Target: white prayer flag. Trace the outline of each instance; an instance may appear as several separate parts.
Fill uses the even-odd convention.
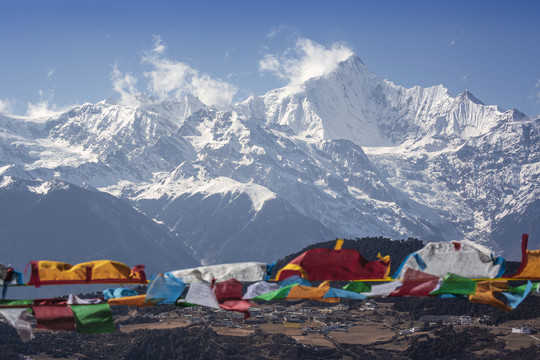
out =
[[[280,285],[276,283],[270,283],[262,281],[254,284],[251,284],[247,289],[245,295],[241,298],[244,299],[251,299],[259,295],[267,293],[278,290],[280,287]]]
[[[219,309],[219,304],[215,295],[210,285],[206,283],[200,282],[192,282],[186,295],[185,300],[188,303],[206,306]]]
[[[21,308],[4,308],[0,310],[0,316],[4,318],[8,324],[15,328],[18,334],[23,342],[28,342],[34,338],[30,324],[27,320],[28,311],[27,308],[19,309]]]

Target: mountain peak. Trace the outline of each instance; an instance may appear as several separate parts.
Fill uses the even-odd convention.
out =
[[[467,99],[476,104],[481,105],[485,105],[483,102],[476,97],[469,91],[466,89],[465,91],[458,95],[457,99],[461,101]]]

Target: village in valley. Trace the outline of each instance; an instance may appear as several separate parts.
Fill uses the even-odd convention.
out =
[[[323,347],[339,347],[343,344],[353,344],[367,346],[375,350],[405,351],[413,338],[433,338],[438,330],[449,327],[458,332],[475,327],[481,328],[492,334],[509,350],[516,350],[533,346],[540,348],[540,336],[536,335],[540,327],[540,318],[521,320],[513,320],[497,325],[490,315],[471,316],[467,315],[423,315],[414,320],[409,313],[393,310],[393,302],[371,299],[369,301],[332,304],[319,303],[314,301],[281,301],[276,304],[259,304],[259,307],[251,307],[249,311],[251,316],[244,320],[244,314],[198,306],[182,308],[174,307],[170,311],[155,313],[159,308],[144,308],[130,309],[128,313],[118,317],[116,321],[121,331],[127,333],[142,329],[167,329],[179,327],[194,326],[212,327],[220,335],[247,336],[258,330],[271,334],[283,334],[291,337],[301,344]]]

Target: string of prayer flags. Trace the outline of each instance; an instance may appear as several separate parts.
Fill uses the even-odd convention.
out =
[[[146,277],[144,271],[144,265],[138,265],[131,269],[125,264],[116,261],[106,260],[99,260],[73,265],[61,262],[49,261],[31,261],[31,276],[29,284],[38,287],[42,285],[65,284],[104,283],[118,283],[125,284],[132,283],[147,284]]]
[[[407,256],[392,278],[399,279],[403,278],[407,268],[421,271],[441,278],[450,273],[469,278],[496,278],[501,276],[505,269],[503,258],[494,258],[490,251],[486,248],[478,244],[464,240],[459,242],[455,241],[449,242],[432,242],[428,243],[420,250]]]

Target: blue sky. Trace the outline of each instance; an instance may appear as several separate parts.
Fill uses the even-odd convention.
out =
[[[42,114],[86,102],[96,102],[111,96],[129,101],[131,93],[142,91],[161,97],[175,96],[182,91],[192,91],[202,99],[217,106],[267,92],[309,74],[309,68],[337,59],[351,52],[359,56],[373,73],[404,87],[445,85],[453,96],[467,89],[486,104],[496,104],[506,109],[516,108],[531,116],[540,115],[540,28],[537,24],[540,16],[540,1],[273,1],[264,3],[253,1],[0,1],[0,111],[17,114]],[[266,58],[280,62],[279,67],[264,66]]]

